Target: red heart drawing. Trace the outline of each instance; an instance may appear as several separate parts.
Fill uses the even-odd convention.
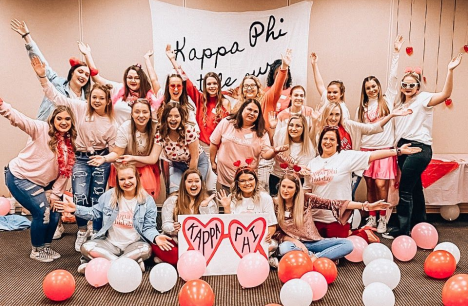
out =
[[[265,235],[266,224],[266,220],[263,218],[258,218],[253,221],[246,227],[238,220],[233,220],[229,223],[228,230],[229,239],[232,246],[234,250],[238,255],[241,258],[250,253],[254,253],[257,251],[268,259],[268,257],[265,253],[261,245]]]
[[[206,260],[206,265],[208,265],[225,237],[224,232],[224,224],[220,218],[212,218],[205,224],[203,223],[195,217],[187,217],[183,222],[182,227],[182,231],[188,246],[188,250],[198,250],[203,254]]]

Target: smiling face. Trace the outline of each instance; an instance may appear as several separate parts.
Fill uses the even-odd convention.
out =
[[[332,131],[327,131],[323,136],[321,143],[321,147],[323,151],[322,156],[323,157],[327,157],[331,156],[337,152],[338,143],[337,140],[336,133]]]
[[[301,136],[303,135],[304,127],[302,122],[303,121],[298,118],[294,118],[289,121],[288,130],[289,135],[293,141],[294,142],[301,142]]]
[[[167,120],[168,126],[170,129],[171,130],[177,130],[181,122],[181,116],[179,110],[176,108],[172,108],[169,113],[168,116]]]
[[[105,112],[106,106],[110,102],[106,100],[106,93],[102,90],[98,88],[95,88],[91,93],[90,99],[91,105],[91,106],[99,115],[103,115]]]
[[[259,110],[256,104],[254,103],[249,103],[244,109],[242,112],[242,116],[244,125],[247,126],[252,126],[255,122],[257,119],[259,115]]]
[[[342,100],[343,94],[340,89],[340,87],[336,84],[332,84],[327,87],[327,99],[331,102],[339,102]]]
[[[179,101],[179,99],[182,93],[183,88],[183,84],[182,79],[181,79],[178,77],[171,77],[169,80],[168,84],[169,92],[171,99],[171,100],[175,101]]]
[[[292,106],[294,106],[297,108],[298,108],[302,107],[305,102],[305,94],[304,90],[300,88],[295,88],[291,94],[291,98]]]
[[[201,192],[202,186],[202,182],[200,176],[196,173],[192,173],[187,176],[187,177],[185,181],[185,186],[187,194],[191,197],[194,198]]]
[[[403,78],[403,80],[401,84],[401,92],[405,95],[407,100],[412,98],[419,90],[419,84],[417,80],[414,76],[408,75]]]
[[[123,190],[124,194],[128,196],[131,195],[135,195],[136,191],[137,183],[137,181],[134,170],[130,168],[126,168],[124,169],[118,170],[118,181],[119,187]]]
[[[146,127],[146,126],[150,119],[151,115],[150,109],[148,104],[144,103],[135,102],[135,103],[132,108],[132,117],[137,127]]]
[[[280,196],[286,201],[287,201],[294,198],[296,191],[296,184],[292,181],[289,179],[285,178],[281,181],[279,193],[280,191]]]
[[[214,77],[208,77],[206,80],[206,89],[208,93],[211,97],[217,96],[219,88],[219,85],[217,81]]]
[[[251,79],[249,78],[244,80],[242,89],[242,93],[245,99],[254,99],[257,97],[258,93],[258,86],[254,79]]]
[[[338,106],[334,108],[333,108],[328,117],[327,118],[327,122],[326,120],[327,125],[332,126],[338,126],[340,122],[341,116],[341,110]]]
[[[69,131],[71,127],[72,123],[72,119],[70,114],[66,111],[64,111],[57,114],[54,119],[54,126],[56,130],[60,133],[65,133]]]
[[[140,88],[140,82],[141,82],[140,78],[138,74],[135,70],[132,69],[128,71],[128,73],[126,79],[127,86],[133,91],[138,91]]]
[[[80,66],[74,70],[70,82],[74,84],[79,88],[80,88],[84,87],[87,83],[89,79],[90,75],[90,71],[89,67],[85,66]]]
[[[243,197],[251,197],[253,194],[255,190],[256,186],[256,181],[254,175],[253,175],[249,173],[242,173],[238,178],[238,185],[242,193]]]
[[[373,80],[372,80],[365,82],[365,91],[369,99],[378,99],[380,88],[378,84]]]

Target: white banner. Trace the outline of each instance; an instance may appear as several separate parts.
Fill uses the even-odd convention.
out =
[[[178,215],[178,221],[181,225],[181,229],[178,234],[178,241],[179,257],[188,250],[198,250],[204,255],[207,262],[207,268],[204,275],[229,275],[236,274],[238,265],[242,257],[248,254],[257,252],[268,258],[268,243],[264,242],[267,234],[266,214],[212,214],[210,215]]]
[[[152,16],[154,55],[155,66],[160,82],[164,83],[172,67],[165,54],[166,45],[170,43],[177,56],[177,60],[194,84],[200,89],[203,76],[208,72],[212,71],[218,73],[222,78],[223,89],[239,85],[243,77],[247,74],[253,74],[260,77],[264,85],[270,63],[280,58],[287,48],[293,49],[291,68],[293,83],[306,86],[307,78],[309,22],[312,2],[307,0],[290,6],[268,11],[232,12],[215,12],[185,8],[153,0],[149,0]]]

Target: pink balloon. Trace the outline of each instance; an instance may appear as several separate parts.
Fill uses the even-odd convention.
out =
[[[307,282],[311,288],[313,293],[313,301],[315,301],[319,300],[324,297],[327,292],[328,288],[328,285],[326,280],[324,276],[318,272],[314,271],[310,272],[308,272],[301,277],[301,280],[303,280]]]
[[[391,247],[393,255],[399,260],[404,262],[412,260],[416,254],[417,250],[417,246],[415,241],[410,237],[406,235],[401,235],[403,236],[398,236],[392,243]]]
[[[434,249],[438,242],[438,233],[435,227],[428,223],[423,222],[418,224],[414,226],[411,232],[411,236],[415,241],[417,246],[423,249]]]
[[[191,250],[184,253],[180,256],[177,264],[177,268],[179,275],[183,280],[187,281],[199,279],[205,273],[206,267],[206,260],[202,253],[195,250]]]
[[[241,259],[237,269],[237,277],[240,284],[243,288],[252,288],[261,285],[268,277],[270,269],[269,263],[265,257],[258,253],[249,253]]]
[[[353,244],[353,251],[349,254],[345,256],[346,259],[352,262],[359,262],[363,261],[363,254],[364,250],[368,245],[368,243],[362,238],[358,236],[351,236],[347,238],[346,239],[350,240]]]
[[[93,258],[87,265],[85,271],[85,277],[89,284],[96,288],[106,285],[108,282],[107,274],[110,266],[111,266],[111,262],[104,258]]]
[[[0,216],[6,216],[9,212],[11,207],[10,206],[10,201],[7,199],[3,197],[0,197]]]

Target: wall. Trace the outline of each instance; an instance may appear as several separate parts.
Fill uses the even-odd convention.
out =
[[[32,34],[52,67],[61,75],[67,75],[69,56],[80,56],[75,42],[81,38],[92,47],[93,55],[103,76],[113,80],[121,80],[124,69],[135,62],[143,62],[143,54],[152,47],[151,17],[147,0],[101,1],[81,0],[70,1],[50,0],[18,0],[14,1],[0,0],[0,76],[0,96],[21,111],[32,117],[36,115],[42,96],[41,88],[31,68],[21,39],[18,34],[9,29],[9,22],[13,17],[26,21]],[[407,44],[411,9],[411,1],[384,0],[369,1],[363,0],[318,0],[313,3],[310,26],[309,52],[318,52],[321,71],[325,82],[335,79],[342,79],[346,86],[346,101],[353,113],[359,102],[361,82],[365,76],[375,75],[385,84],[389,54],[397,25]],[[422,66],[423,50],[425,50],[423,67],[428,81],[426,86],[429,91],[441,90],[445,79],[447,63],[452,54],[452,35],[454,42],[454,55],[466,41],[468,1],[444,0],[441,10],[439,0],[427,0],[428,5],[426,31],[424,36],[425,1],[415,0],[413,7],[411,43],[415,51],[411,58],[402,52],[400,63],[400,76],[406,66]],[[466,94],[466,86],[468,79],[468,64],[466,59],[455,72],[455,84],[452,96],[454,104],[451,108],[441,105],[435,109],[434,130],[434,153],[468,153],[468,141],[459,141],[461,132],[468,130]],[[271,9],[289,5],[287,0],[256,1],[198,0],[166,0],[171,4],[216,11],[239,11]],[[5,119],[0,119],[2,150],[0,156],[0,165],[5,165],[23,148],[27,138],[23,132],[9,125]],[[309,66],[308,104],[314,105],[319,99]],[[8,195],[2,176],[0,180],[0,194]],[[457,3],[454,25],[454,7]],[[170,24],[167,28],[154,30],[170,30]],[[299,1],[291,0],[291,4]]]

